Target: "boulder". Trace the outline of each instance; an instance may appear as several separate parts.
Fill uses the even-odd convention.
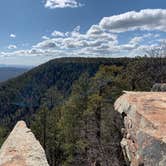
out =
[[[153,85],[152,90],[152,91],[157,92],[157,91],[160,92],[158,91],[165,92],[166,92],[166,83],[157,83]]]
[[[124,124],[125,128],[122,129],[123,133],[123,140],[121,141],[121,145],[123,152],[127,165],[132,166],[166,166],[166,92],[125,92],[125,94],[118,98],[115,104],[115,110],[121,113],[124,119]]]
[[[32,130],[28,129],[24,121],[19,121],[16,125],[13,130],[8,137],[2,146],[0,150],[0,166],[48,166],[48,162],[47,162],[45,153],[42,147],[39,142],[40,141],[37,141],[34,135],[31,131]]]

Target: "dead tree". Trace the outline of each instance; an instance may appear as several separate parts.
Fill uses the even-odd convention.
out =
[[[158,70],[159,80],[158,80],[159,82],[157,83],[163,83],[164,81],[165,76],[164,76],[166,73],[165,74],[166,68],[166,41],[161,42],[158,46],[154,46],[145,50],[147,56],[149,61],[150,64],[151,62],[151,65],[155,66],[156,70]]]

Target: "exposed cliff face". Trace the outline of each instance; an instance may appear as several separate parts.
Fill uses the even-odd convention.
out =
[[[125,129],[121,129],[124,135],[123,141],[122,139],[121,144],[123,151],[124,155],[128,165],[133,166],[166,166],[166,92],[127,92],[119,98],[115,103],[115,109],[123,115],[124,119]]]
[[[28,129],[25,123],[26,122],[21,121],[19,122],[18,122],[9,136],[2,146],[0,150],[0,166],[48,166],[48,164],[46,158],[45,153],[39,142],[38,142],[33,134],[30,129]]]

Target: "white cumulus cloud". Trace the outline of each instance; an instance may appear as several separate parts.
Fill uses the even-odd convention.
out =
[[[50,38],[48,37],[44,35],[45,36],[42,36],[43,41],[44,40],[48,40]]]
[[[57,37],[64,37],[65,36],[64,33],[63,33],[59,31],[54,30],[56,31],[52,32],[52,36]]]
[[[12,38],[16,38],[16,35],[14,34],[10,34],[11,39]]]
[[[19,50],[11,52],[4,52],[0,53],[0,56],[47,56],[52,58],[63,57],[79,56],[88,57],[106,57],[131,56],[144,55],[144,50],[155,46],[159,44],[161,39],[165,37],[161,35],[166,33],[166,20],[165,22],[166,14],[166,9],[147,9],[137,12],[133,11],[113,16],[103,18],[99,23],[91,26],[87,31],[83,32],[80,30],[80,26],[75,27],[72,31],[64,32],[55,30],[48,36],[43,36],[41,41],[33,45],[31,49],[23,50]],[[133,31],[135,32],[125,33],[128,31]],[[121,39],[125,37],[125,40]]]
[[[15,45],[10,45],[9,44],[8,49],[16,49],[18,47]]]
[[[45,5],[46,8],[52,8],[50,9],[59,8],[74,8],[82,6],[83,5],[76,0],[46,0]]]
[[[158,30],[166,32],[166,10],[164,9],[145,9],[138,12],[134,11],[127,12],[119,15],[109,16],[111,17],[105,17],[100,21],[99,26],[104,29],[106,29],[112,32],[118,32],[116,33],[129,31],[136,30],[147,30],[149,31],[154,30]]]

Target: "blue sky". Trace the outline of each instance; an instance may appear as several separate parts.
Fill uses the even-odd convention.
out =
[[[97,57],[102,56],[107,57],[132,56],[143,55],[145,50],[160,44],[160,42],[165,40],[166,34],[166,7],[166,0],[84,0],[13,0],[11,1],[2,1],[0,7],[0,18],[1,22],[0,27],[0,64],[38,65],[50,59],[65,56],[69,57],[74,56]]]

